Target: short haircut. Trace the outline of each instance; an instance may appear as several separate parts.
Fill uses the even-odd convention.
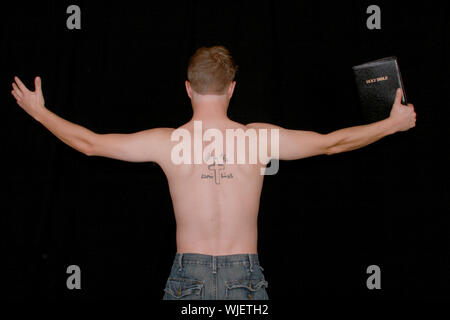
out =
[[[210,47],[201,47],[190,57],[188,66],[187,75],[189,81],[194,91],[200,94],[210,94],[221,95],[225,94],[229,85],[234,79],[238,68],[234,61],[234,60],[229,51],[223,46],[214,46]]]

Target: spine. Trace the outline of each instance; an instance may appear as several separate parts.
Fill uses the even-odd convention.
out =
[[[401,74],[400,69],[399,67],[397,58],[395,58],[395,65],[398,76],[399,84],[402,89],[403,93],[402,102],[404,105],[407,105],[406,91],[405,90]]]

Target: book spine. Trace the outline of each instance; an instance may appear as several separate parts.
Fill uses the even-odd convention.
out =
[[[399,77],[399,85],[402,89],[403,94],[402,97],[402,104],[407,105],[407,101],[406,94],[402,78],[399,67],[397,58],[395,58],[395,65],[397,72],[397,73]]]

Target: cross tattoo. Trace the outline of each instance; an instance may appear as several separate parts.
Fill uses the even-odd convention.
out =
[[[220,170],[224,170],[224,164],[216,164],[215,160],[214,163],[210,165],[208,165],[208,170],[214,170],[214,176],[215,182],[216,184],[220,184],[220,177],[221,175],[219,174]]]

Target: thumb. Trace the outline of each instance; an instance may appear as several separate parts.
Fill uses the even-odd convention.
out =
[[[35,91],[39,91],[42,92],[41,78],[38,75],[35,79]]]
[[[402,89],[400,88],[398,88],[396,92],[395,101],[394,99],[394,104],[401,104],[402,94]]]

